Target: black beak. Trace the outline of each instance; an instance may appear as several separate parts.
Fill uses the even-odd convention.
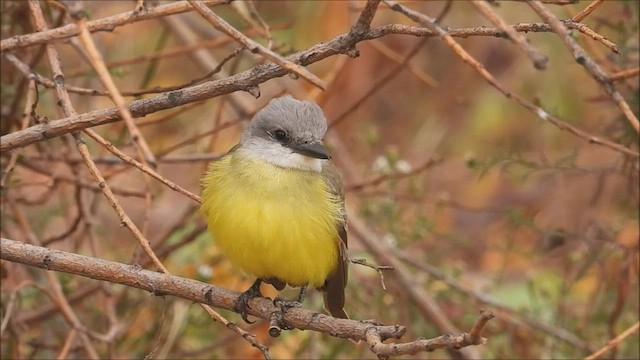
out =
[[[331,157],[329,153],[325,147],[320,143],[293,143],[288,146],[295,152],[307,156],[320,159],[330,159]]]

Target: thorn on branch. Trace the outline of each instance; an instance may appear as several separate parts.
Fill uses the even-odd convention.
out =
[[[244,90],[250,94],[255,98],[259,98],[261,94],[259,86],[255,85],[251,86],[249,86],[244,89]]]
[[[360,53],[359,52],[355,47],[352,47],[348,49],[343,51],[342,53],[352,58],[356,58],[359,57]]]

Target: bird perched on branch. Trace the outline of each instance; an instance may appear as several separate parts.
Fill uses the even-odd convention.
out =
[[[263,281],[281,291],[286,285],[302,287],[297,302],[283,302],[291,307],[302,302],[308,285],[323,291],[325,307],[332,316],[348,319],[344,309],[348,259],[346,253],[347,246],[346,217],[341,179],[322,140],[328,128],[323,113],[317,104],[286,96],[272,100],[256,114],[242,134],[240,141],[221,159],[212,163],[203,179],[203,211],[207,216],[209,230],[216,244],[232,264],[257,278],[253,285],[240,296],[236,308],[247,322],[247,305],[253,297],[261,296],[260,286]]]

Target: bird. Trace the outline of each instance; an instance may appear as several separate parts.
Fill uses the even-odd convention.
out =
[[[325,311],[337,318],[349,318],[344,308],[349,259],[347,255],[347,223],[344,195],[341,177],[323,142],[327,129],[327,122],[322,110],[316,103],[285,96],[272,99],[264,108],[257,112],[241,135],[239,143],[230,149],[226,155],[210,164],[202,180],[202,211],[206,217],[210,234],[223,255],[235,266],[256,279],[252,286],[241,294],[234,307],[248,323],[247,311],[251,298],[262,296],[260,286],[264,281],[282,292],[286,285],[301,288],[297,300],[283,303],[288,306],[298,306],[303,302],[307,286],[320,289],[323,293]]]

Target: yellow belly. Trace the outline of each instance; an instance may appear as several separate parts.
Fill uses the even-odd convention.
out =
[[[239,149],[212,164],[203,180],[204,187],[202,208],[208,219],[209,230],[218,246],[232,264],[259,278],[276,278],[290,285],[297,286],[307,284],[319,288],[336,267],[339,256],[337,226],[340,220],[341,205],[338,198],[330,193],[319,173],[278,167],[261,160],[251,159]]]

